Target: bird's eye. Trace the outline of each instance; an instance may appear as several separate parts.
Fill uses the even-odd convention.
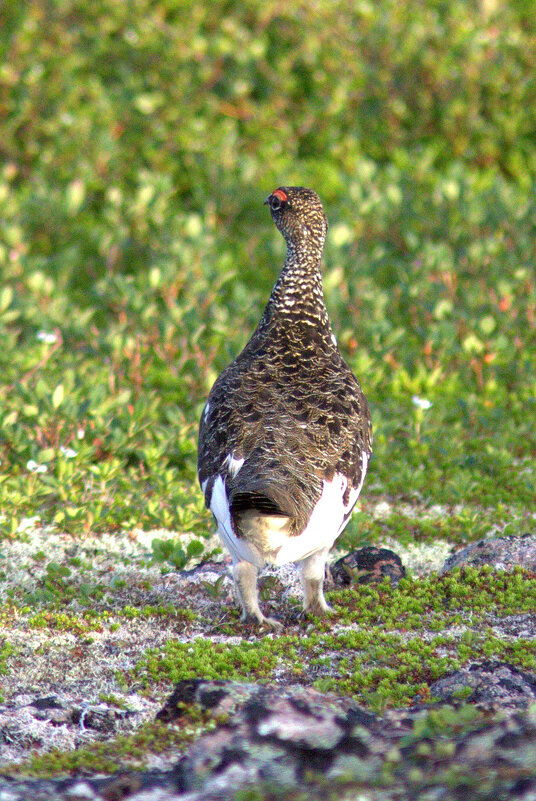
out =
[[[281,188],[274,191],[271,195],[269,195],[265,202],[269,204],[271,210],[275,212],[279,211],[286,205],[288,201],[288,197],[285,191]]]

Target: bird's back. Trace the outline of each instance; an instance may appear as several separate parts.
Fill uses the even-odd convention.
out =
[[[348,502],[352,488],[360,488],[366,467],[362,454],[369,455],[371,448],[370,418],[367,402],[357,382],[331,338],[327,339],[308,326],[290,326],[281,330],[267,328],[260,337],[252,339],[244,351],[219,377],[210,394],[200,428],[199,475],[201,484],[222,473],[229,502],[231,522],[236,535],[245,539],[265,540],[267,524],[290,538],[303,532],[322,494],[325,482],[331,482],[337,473],[346,476],[347,484],[342,500]],[[212,486],[205,484],[205,494],[209,507]],[[289,520],[282,529],[280,517]]]

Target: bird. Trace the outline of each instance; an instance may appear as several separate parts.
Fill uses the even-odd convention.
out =
[[[242,610],[241,620],[279,629],[281,622],[263,614],[258,603],[257,574],[263,566],[296,563],[300,569],[304,614],[320,617],[331,613],[323,589],[327,559],[333,544],[346,525],[361,491],[372,450],[371,417],[366,397],[340,351],[330,323],[323,294],[321,262],[328,225],[321,201],[315,190],[298,186],[279,186],[265,200],[274,223],[286,242],[286,258],[258,325],[242,351],[215,381],[201,415],[198,446],[198,476],[205,502],[214,516],[220,538],[232,557],[232,572]]]

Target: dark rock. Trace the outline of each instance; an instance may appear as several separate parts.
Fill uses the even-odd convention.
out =
[[[496,570],[512,570],[517,566],[536,573],[536,537],[529,534],[519,537],[510,536],[506,537],[485,539],[472,543],[456,552],[446,559],[441,571],[442,575],[456,568],[470,565],[475,567],[490,566]]]
[[[233,798],[233,791],[240,786],[270,787],[283,794],[291,789],[315,788],[320,780],[330,785],[340,777],[361,789],[382,787],[382,767],[388,759],[398,760],[398,792],[405,788],[402,795],[387,793],[382,798],[421,798],[414,784],[413,773],[418,766],[426,791],[422,798],[449,800],[475,796],[475,789],[483,784],[485,792],[477,797],[490,801],[495,798],[523,799],[528,786],[524,780],[536,763],[536,722],[533,717],[514,716],[495,722],[485,715],[465,728],[463,715],[451,734],[448,748],[435,752],[435,741],[428,736],[415,734],[415,723],[427,712],[422,708],[388,712],[383,720],[363,711],[350,699],[334,698],[300,688],[282,690],[245,684],[238,693],[243,696],[246,687],[246,699],[242,705],[238,704],[236,685],[231,683],[218,689],[227,690],[235,705],[235,713],[226,724],[195,742],[180,762],[181,778],[188,799]],[[467,670],[474,676],[495,671],[498,686],[505,690],[514,675],[531,687],[536,678],[503,663],[484,662]],[[452,792],[444,789],[454,776],[457,784]],[[323,796],[312,791],[308,794],[312,801]],[[503,765],[505,770],[496,778],[497,768]]]
[[[196,688],[196,697],[205,709],[216,715],[224,711],[234,710],[227,723],[194,743],[185,759],[181,760],[181,769],[186,791],[204,788],[210,793],[225,780],[231,783],[255,783],[275,780],[289,786],[297,786],[311,773],[321,775],[329,772],[340,754],[375,765],[377,758],[369,753],[369,736],[363,724],[376,725],[377,717],[362,709],[349,699],[337,699],[306,688],[283,689],[218,682],[206,682],[204,687],[200,685]],[[212,704],[217,696],[217,707]],[[217,776],[219,784],[214,784]]]
[[[400,558],[396,553],[388,549],[379,548],[374,546],[368,546],[349,553],[330,566],[331,577],[336,585],[346,586],[352,583],[360,584],[379,583],[387,576],[390,580],[395,587],[406,574],[406,571]]]
[[[204,708],[211,709],[218,705],[223,696],[228,694],[220,689],[224,682],[216,681],[209,683],[201,679],[186,679],[177,683],[173,692],[166,701],[163,707],[156,715],[156,719],[165,722],[171,722],[181,716],[180,704],[190,705],[196,703]]]
[[[165,722],[171,722],[180,716],[180,712],[177,708],[177,704],[191,704],[196,702],[196,690],[203,681],[199,679],[193,679],[191,680],[183,680],[177,683],[173,692],[167,699],[164,705],[156,715],[156,719]]]
[[[87,706],[82,708],[76,707],[70,710],[69,715],[69,721],[77,725],[82,729],[92,729],[99,732],[109,734],[114,732],[116,728],[116,713],[104,705],[100,706]]]
[[[31,702],[30,706],[31,706],[39,710],[58,709],[64,709],[64,705],[58,701],[58,699],[54,696],[50,696],[45,698],[38,698]]]
[[[244,705],[243,712],[246,721],[250,726],[255,726],[264,720],[270,715],[270,711],[267,709],[265,701],[261,700],[257,697],[253,697]]]
[[[132,774],[120,774],[105,784],[100,789],[100,795],[107,801],[122,801],[137,792],[142,787],[142,781],[140,775]]]
[[[220,718],[223,716],[231,714],[244,707],[245,703],[256,696],[263,688],[257,685],[227,682],[218,680],[209,681],[200,679],[192,679],[178,682],[173,692],[167,700],[161,710],[157,713],[156,718],[164,722],[169,722],[180,716],[180,710],[177,712],[177,704],[197,704],[202,708],[210,712],[212,716]]]
[[[349,725],[350,730],[357,726],[372,727],[377,723],[378,719],[375,714],[359,706],[355,705],[348,708],[345,718],[342,724],[344,726]]]
[[[507,663],[491,660],[473,663],[438,680],[429,687],[431,695],[443,701],[456,702],[461,700],[497,709],[511,710],[525,708],[536,701],[536,676]]]
[[[204,708],[209,710],[217,707],[226,695],[225,689],[217,688],[215,689],[211,689],[204,692],[202,691],[200,695],[200,701]]]

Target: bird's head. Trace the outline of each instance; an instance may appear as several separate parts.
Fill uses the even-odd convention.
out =
[[[311,244],[316,243],[323,245],[328,226],[326,217],[319,197],[313,190],[303,187],[278,187],[265,199],[265,204],[269,205],[274,223],[289,245],[309,240]]]

